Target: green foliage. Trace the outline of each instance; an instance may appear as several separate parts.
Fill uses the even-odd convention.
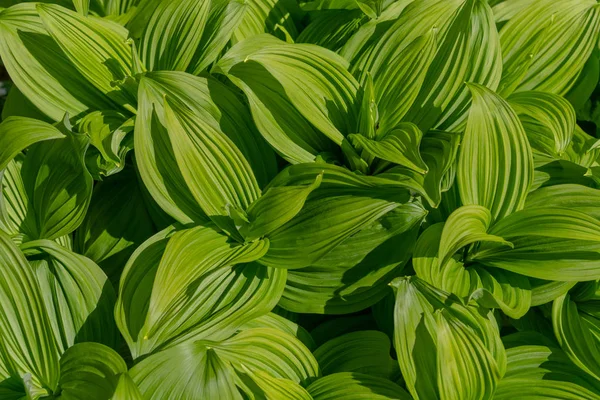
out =
[[[600,4],[593,0],[0,0],[0,59],[2,87],[0,134],[0,400],[287,400],[425,400],[600,399],[600,130],[597,106],[600,89]]]

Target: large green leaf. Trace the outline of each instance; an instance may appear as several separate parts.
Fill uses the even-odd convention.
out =
[[[477,309],[463,305],[459,299],[416,278],[407,277],[394,280],[392,285],[396,293],[396,302],[394,314],[395,328],[394,340],[399,363],[408,389],[415,399],[488,399],[492,397],[496,386],[505,371],[506,356],[498,332],[498,328],[492,313],[480,313]]]
[[[473,103],[470,109],[465,133],[461,146],[457,172],[457,179],[461,200],[464,205],[480,205],[490,209],[493,219],[501,218],[523,208],[525,199],[533,178],[533,162],[531,149],[522,125],[508,103],[493,92],[479,85],[469,84],[473,97]]]
[[[89,342],[78,344],[68,349],[62,356],[60,362],[60,378],[59,385],[60,393],[57,398],[68,400],[77,400],[85,397],[91,400],[123,400],[127,399],[136,400],[141,399],[135,385],[129,384],[129,397],[120,397],[119,390],[124,390],[125,382],[130,379],[127,373],[127,367],[121,356],[111,349],[98,343]]]
[[[228,237],[209,227],[199,226],[177,231],[173,228],[168,228],[149,239],[134,252],[123,272],[115,314],[117,323],[135,358],[193,339],[220,340],[229,336],[240,326],[254,318],[267,313],[275,306],[283,290],[286,272],[279,269],[273,270],[253,262],[261,257],[268,248],[268,240],[261,240],[242,245],[231,242]]]
[[[35,271],[29,264],[22,253],[5,233],[0,230],[0,261],[3,273],[0,282],[0,304],[2,304],[2,313],[0,313],[0,363],[5,369],[7,378],[11,378],[17,387],[23,388],[23,379],[27,373],[30,377],[30,385],[42,394],[50,395],[57,388],[59,370],[58,366],[60,353],[59,344],[55,336],[45,303],[43,291],[37,279]]]
[[[422,87],[407,115],[408,120],[415,123],[424,131],[434,127],[451,131],[463,128],[470,103],[469,90],[463,82],[474,82],[495,91],[500,81],[501,72],[500,61],[501,57],[499,40],[491,10],[486,1],[474,0],[465,0],[454,15],[437,53],[430,65]]]
[[[397,372],[397,362],[391,358],[390,353],[391,344],[389,338],[384,333],[377,331],[359,331],[342,335],[325,343],[314,351],[314,355],[319,364],[323,375],[328,375],[340,372],[353,372],[362,373],[387,379],[393,379],[395,372]]]
[[[142,190],[134,171],[127,169],[117,175],[97,184],[92,195],[92,199],[89,209],[81,226],[76,232],[74,245],[77,252],[93,260],[103,269],[113,283],[117,288],[122,269],[133,252],[140,245],[156,231],[148,211],[144,203]]]
[[[260,397],[262,391],[253,380],[260,380],[263,372],[269,378],[287,379],[299,384],[308,384],[319,375],[318,364],[310,352],[296,338],[278,330],[263,328],[242,330],[239,334],[221,341],[188,341],[144,359],[131,370],[132,378],[138,385],[145,399],[185,399],[210,398],[239,399]],[[193,381],[195,384],[180,384]]]
[[[411,254],[421,222],[426,214],[424,209],[413,202],[400,206],[346,239],[318,261],[302,269],[289,271],[285,290],[279,303],[284,308],[296,312],[326,314],[340,314],[358,311],[373,305],[387,294],[389,281],[403,269]]]
[[[45,240],[26,242],[21,247],[35,273],[44,298],[45,307],[60,351],[63,352],[75,343],[90,341],[98,342],[114,348],[118,347],[119,335],[114,323],[113,312],[116,297],[114,289],[101,269],[93,262],[85,257],[67,250],[53,241]]]
[[[230,117],[230,111],[222,118],[220,109],[210,98],[212,84],[209,80],[185,74],[176,75],[162,74],[153,79],[143,78],[140,84],[140,109],[136,123],[135,146],[140,152],[136,158],[142,179],[155,200],[168,213],[181,222],[202,221],[205,213],[230,234],[237,234],[233,221],[229,218],[228,207],[244,210],[259,197],[259,187],[250,165],[234,141],[220,129],[219,120],[231,130],[234,123],[244,124]],[[255,158],[260,152],[260,146],[243,147]],[[190,85],[187,91],[180,88],[177,82],[186,78]],[[227,102],[228,98],[223,96],[221,102]],[[258,164],[268,165],[268,160]]]
[[[514,92],[534,90],[563,95],[572,87],[597,43],[597,39],[600,28],[600,9],[594,0],[567,0],[548,1],[513,2],[518,8],[499,32],[503,58],[503,72],[498,92],[505,97]]]
[[[47,31],[39,16],[34,3],[23,3],[0,11],[0,54],[11,79],[27,99],[52,119],[56,121],[62,119],[65,113],[75,116],[89,109],[109,109],[117,106],[83,76]]]
[[[517,114],[524,128],[532,148],[543,153],[559,157],[565,152],[571,141],[576,121],[575,111],[566,99],[554,94],[534,91],[526,91],[513,94],[508,99],[509,104]]]
[[[595,300],[579,303],[575,302],[568,292],[554,300],[552,308],[552,320],[555,335],[561,347],[572,361],[576,365],[584,371],[597,379],[600,379],[600,342],[598,334],[600,331],[600,311],[599,302]]]
[[[110,21],[84,17],[77,13],[62,7],[50,4],[38,4],[37,9],[41,19],[48,32],[71,62],[85,78],[120,107],[133,111],[135,107],[135,100],[132,93],[115,86],[131,75],[132,65],[131,50],[126,43],[127,31],[121,26]]]
[[[140,56],[147,69],[153,71],[166,70],[185,71],[189,66],[200,43],[207,21],[212,1],[180,0],[159,3],[150,20],[141,39],[140,48]]]
[[[335,151],[335,144],[341,145],[345,135],[355,131],[358,84],[347,70],[347,62],[331,51],[310,44],[287,44],[268,35],[259,35],[237,44],[218,62],[213,70],[226,75],[243,90],[248,98],[255,123],[264,137],[284,158],[293,163],[310,162],[320,152]]]
[[[232,1],[226,0],[216,0],[211,3],[211,7],[203,34],[187,71],[195,75],[199,74],[218,58],[220,54],[231,38],[237,27],[242,21],[247,9],[247,3],[236,0]]]
[[[22,240],[31,240],[41,238],[56,239],[70,233],[80,225],[84,217],[90,200],[93,181],[84,165],[83,156],[87,147],[87,141],[83,136],[71,133],[62,125],[59,130],[47,130],[53,135],[58,132],[61,138],[48,140],[31,145],[26,156],[18,153],[15,160],[9,162],[2,174],[2,195],[0,199],[0,224],[7,233],[20,236]]]
[[[0,123],[0,170],[5,169],[9,162],[19,153],[31,145],[40,141],[64,138],[64,136],[58,129],[47,123],[30,118],[16,117],[9,117]]]
[[[600,221],[574,209],[544,206],[526,209],[512,214],[494,224],[488,232],[503,238],[513,244],[514,248],[500,247],[484,244],[472,255],[472,259],[487,266],[499,268],[540,279],[564,281],[586,281],[600,278]]]
[[[299,165],[293,170],[299,173],[298,178],[289,175],[295,172],[285,171],[272,182],[270,187],[288,186],[300,183],[305,184],[311,183],[317,175],[323,173],[322,183],[308,198],[302,210],[290,221],[268,235],[270,245],[267,254],[258,261],[265,265],[279,268],[294,269],[312,266],[345,240],[370,225],[402,204],[408,202],[408,193],[396,188],[380,188],[366,179],[357,184],[345,184],[336,191],[331,190],[339,185],[337,179],[351,179],[353,174],[341,168],[317,169],[326,164],[315,163]],[[327,173],[332,170],[332,177]],[[316,170],[316,174],[310,175]]]
[[[313,400],[335,400],[339,399],[352,400],[410,400],[411,396],[400,386],[389,380],[373,376],[360,373],[341,372],[326,376],[319,379],[310,385],[307,389]]]
[[[536,343],[530,343],[525,334],[516,334],[511,336],[522,337],[525,343],[507,349],[507,372],[499,384],[493,399],[506,400],[518,398],[534,398],[542,400],[596,400],[600,398],[600,387],[597,381],[572,364],[566,355],[559,349],[553,346],[548,346]]]

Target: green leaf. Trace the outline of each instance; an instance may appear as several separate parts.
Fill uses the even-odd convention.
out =
[[[131,370],[132,378],[138,385],[145,399],[184,398],[197,398],[206,396],[212,398],[242,399],[246,396],[258,396],[262,390],[254,387],[253,379],[260,380],[263,373],[274,379],[287,379],[298,384],[306,384],[318,376],[318,364],[310,352],[296,338],[278,330],[268,329],[247,329],[232,337],[221,341],[188,341],[144,359]],[[182,380],[187,382],[194,379],[195,385],[181,385]],[[273,382],[270,378],[267,382],[262,382],[259,386]]]
[[[560,0],[552,2],[529,2],[526,7],[516,12],[502,28],[500,32],[503,60],[503,73],[498,92],[505,97],[514,92],[534,90],[560,95],[565,95],[573,85],[597,43],[597,39],[600,28],[600,9],[595,1],[581,0]]]
[[[288,278],[285,290],[279,303],[284,308],[295,312],[325,314],[344,314],[358,311],[373,305],[389,292],[388,284],[390,279],[402,271],[412,253],[420,225],[426,214],[423,208],[413,203],[400,206],[372,224],[366,226],[334,248],[325,256],[311,265],[301,269],[288,271]]]
[[[333,51],[337,51],[344,46],[356,31],[358,31],[362,24],[368,20],[361,10],[356,9],[352,10],[344,9],[333,9],[329,10],[323,10],[315,14],[315,18],[311,18],[310,22],[300,33],[295,41],[297,43],[308,43],[315,44]]]
[[[396,295],[396,304],[394,313],[395,329],[394,339],[400,367],[408,389],[415,399],[476,398],[491,398],[498,382],[504,373],[506,360],[503,346],[500,340],[496,323],[492,313],[480,313],[477,309],[468,307],[448,293],[435,288],[416,278],[398,278],[392,282]]]
[[[21,387],[25,373],[30,375],[30,385],[38,389],[44,394],[49,395],[56,389],[58,382],[60,349],[55,337],[45,304],[43,291],[38,282],[34,271],[21,252],[4,232],[0,230],[0,261],[3,272],[0,282],[0,300],[3,305],[3,311],[0,315],[0,359],[6,372],[6,376],[17,382]]]
[[[117,392],[122,380],[127,379],[127,367],[121,356],[111,349],[98,343],[89,342],[78,344],[68,349],[62,356],[60,362],[60,393],[59,397],[68,400],[73,400],[85,397],[93,400],[118,399]],[[133,393],[135,393],[135,387],[132,387]]]
[[[268,247],[268,240],[259,240],[249,244],[240,245],[231,242],[226,235],[221,234],[210,227],[197,226],[193,228],[176,231],[171,227],[160,232],[148,240],[135,251],[126,266],[122,276],[115,314],[118,325],[135,358],[194,339],[219,340],[229,336],[240,326],[254,318],[267,313],[276,305],[285,283],[286,271],[269,269],[254,262],[264,254]]]
[[[379,131],[384,134],[398,125],[414,103],[424,82],[429,66],[433,60],[437,48],[435,31],[431,30],[422,36],[418,37],[400,52],[394,55],[390,55],[390,68],[382,68],[375,76],[376,103],[378,104],[380,118]]]
[[[238,0],[230,1],[220,0],[212,3],[204,31],[187,71],[197,76],[217,59],[231,38],[236,29],[242,21],[247,9],[247,3]]]
[[[455,294],[466,299],[474,298],[481,304],[489,308],[499,308],[508,315],[518,319],[530,309],[532,296],[528,279],[517,274],[493,268],[488,270],[477,264],[468,264],[468,253],[454,254],[465,245],[471,245],[478,241],[489,241],[511,246],[503,239],[486,233],[490,222],[489,211],[479,206],[463,206],[452,213],[446,222],[433,225],[422,233],[415,248],[412,264],[418,277],[441,289]]]
[[[155,228],[145,204],[141,187],[135,172],[129,168],[122,172],[99,183],[95,186],[90,207],[82,224],[75,234],[74,246],[77,252],[91,259],[103,269],[113,283],[117,288],[121,273],[128,259],[137,247],[155,233]]]
[[[462,248],[468,245],[478,242],[493,242],[512,247],[512,244],[501,237],[488,234],[489,227],[492,221],[492,217],[490,211],[484,207],[480,206],[463,206],[452,213],[446,222],[440,238],[439,251],[439,259],[442,266],[456,253]]]
[[[208,18],[211,2],[207,1],[183,0],[177,0],[166,2],[160,2],[154,12],[142,36],[140,46],[140,56],[145,66],[152,71],[164,70],[185,71],[190,65],[201,40]]]
[[[552,307],[552,321],[555,335],[561,347],[575,365],[597,379],[600,377],[600,345],[597,334],[600,327],[600,314],[598,310],[597,302],[593,301],[589,302],[577,303],[571,299],[570,293],[566,293],[555,300]]]
[[[556,207],[537,207],[523,210],[512,214],[493,225],[489,232],[513,243],[514,248],[499,247],[483,244],[472,256],[472,260],[488,266],[503,269],[539,279],[563,281],[586,281],[600,278],[600,221],[579,211]]]
[[[262,33],[272,33],[283,39],[288,35],[293,39],[298,35],[297,29],[295,24],[294,17],[299,13],[298,6],[295,2],[288,1],[266,0],[245,0],[246,9],[242,20],[237,27],[232,36],[232,41],[235,43],[253,37]]]
[[[332,151],[344,141],[344,135],[355,131],[358,84],[347,70],[347,62],[331,51],[310,44],[287,44],[267,35],[259,35],[237,44],[217,63],[213,71],[228,76],[247,96],[255,123],[263,136],[285,159],[293,163],[312,162],[318,153]]]
[[[106,276],[96,264],[87,258],[66,249],[52,241],[46,240],[26,242],[21,248],[25,255],[30,258],[30,264],[36,276],[43,294],[46,312],[49,317],[59,349],[63,352],[75,343],[90,341],[98,342],[116,348],[119,341],[119,335],[113,320],[113,311],[116,298],[115,292]]]
[[[401,123],[380,136],[376,140],[370,139],[360,134],[351,134],[348,137],[356,148],[365,152],[370,156],[412,169],[419,173],[424,174],[427,172],[427,166],[424,162],[419,152],[419,148],[423,134],[416,125],[409,123]]]
[[[392,379],[397,369],[397,362],[390,357],[391,344],[389,338],[384,333],[377,331],[359,331],[342,335],[325,343],[314,351],[314,355],[324,375],[334,374],[340,372],[354,372],[361,373],[388,379]]]
[[[38,14],[35,3],[22,3],[1,11],[0,16],[0,54],[11,79],[27,99],[54,121],[60,121],[66,113],[76,116],[89,109],[110,109],[118,106],[87,80],[79,71],[47,31]]]
[[[442,39],[437,53],[431,63],[418,95],[406,116],[406,120],[415,123],[424,133],[432,128],[450,131],[458,131],[462,130],[469,111],[470,102],[469,89],[464,83],[471,82],[495,90],[500,82],[501,72],[501,56],[500,43],[491,8],[486,1],[472,0],[463,0],[455,14],[447,14],[453,17],[445,35],[439,34]]]
[[[568,101],[561,97],[550,93],[530,91],[512,94],[508,99],[509,104],[519,117],[532,148],[545,154],[560,157],[565,152],[571,141],[576,122],[575,111]]]
[[[77,122],[78,132],[87,134],[90,138],[90,143],[92,146],[86,153],[86,165],[95,179],[99,180],[122,171],[125,166],[125,159],[127,155],[133,148],[133,138],[134,120],[129,118],[122,113],[109,110],[91,112]]]
[[[165,97],[164,109],[165,115],[165,127],[171,139],[174,155],[183,177],[192,195],[203,211],[222,229],[232,235],[236,236],[237,230],[229,218],[228,206],[246,209],[260,196],[258,184],[247,161],[231,141],[221,132],[213,129],[184,105],[179,103],[175,100],[170,101]]]
[[[459,134],[440,131],[430,131],[427,135],[422,138],[420,149],[421,157],[427,166],[428,172],[424,175],[403,167],[393,167],[378,175],[377,177],[396,182],[418,193],[428,202],[431,207],[437,208],[442,200],[442,192],[447,191],[443,184],[447,176],[452,175],[461,138]]]
[[[50,4],[38,4],[37,9],[41,19],[48,32],[71,62],[85,78],[120,107],[131,111],[135,111],[135,99],[131,93],[114,86],[131,75],[132,64],[131,51],[126,43],[127,31],[121,26],[110,21],[83,17],[82,15],[59,6]]]
[[[310,333],[301,326],[280,315],[271,312],[267,314],[256,318],[246,323],[240,328],[241,330],[255,328],[268,328],[277,329],[282,331],[297,338],[311,351],[315,349],[316,345]]]
[[[41,141],[64,138],[65,136],[58,129],[47,123],[30,118],[18,117],[9,117],[0,123],[0,170],[5,169],[10,161],[23,150],[35,143]]]
[[[526,343],[507,349],[507,372],[499,384],[493,399],[507,400],[518,398],[534,398],[546,400],[577,400],[581,399],[596,400],[600,397],[598,393],[600,389],[597,381],[573,365],[565,354],[559,348],[529,342],[524,338]]]
[[[473,99],[461,148],[458,164],[457,177],[461,200],[464,205],[480,205],[489,209],[495,221],[523,208],[525,199],[533,178],[533,163],[531,149],[522,125],[508,103],[490,90],[475,84],[469,84]]]
[[[597,206],[600,199],[600,190],[579,185],[573,184],[563,184],[541,188],[529,194],[526,203],[526,208],[555,207],[566,208],[582,212],[594,218],[600,220],[600,211]]]
[[[328,170],[316,172],[324,173],[321,185],[306,202],[302,210],[290,221],[268,235],[270,245],[267,254],[258,261],[264,265],[280,268],[293,269],[303,268],[312,265],[348,238],[370,225],[408,200],[407,193],[394,189],[379,188],[368,184],[361,186],[347,187],[332,193],[329,183],[334,184],[336,177],[328,177]],[[275,179],[270,187],[288,186],[298,184],[287,181],[285,170],[280,180]],[[320,167],[317,163],[313,165],[307,164],[307,168]],[[316,178],[314,174],[310,179],[309,183]],[[298,165],[301,170],[305,165]],[[350,171],[343,174],[351,175]]]
[[[93,182],[83,163],[83,155],[87,146],[87,140],[81,135],[72,134],[67,127],[61,126],[63,139],[54,139],[44,141],[31,145],[26,157],[18,153],[15,160],[9,163],[3,174],[2,195],[0,202],[0,223],[8,234],[21,236],[21,240],[31,240],[41,238],[56,239],[70,233],[80,225],[88,206]]]
[[[354,373],[342,372],[329,375],[319,379],[311,384],[307,389],[314,400],[334,400],[338,399],[353,400],[410,400],[411,396],[400,386],[389,380],[373,376],[360,373]]]
[[[139,97],[140,101],[139,114],[136,120],[135,137],[136,159],[143,182],[162,209],[182,223],[206,221],[202,207],[224,227],[235,233],[233,223],[229,221],[226,205],[236,206],[244,211],[259,195],[258,178],[262,186],[274,175],[276,167],[274,155],[261,140],[250,124],[239,100],[224,86],[211,79],[199,78],[183,73],[151,73],[141,80]],[[171,106],[169,125],[171,129],[167,129],[167,116],[163,98],[166,94]],[[216,184],[222,189],[221,194],[211,187]],[[193,169],[197,163],[204,176]],[[220,144],[217,148],[211,144],[213,140]],[[199,181],[203,182],[204,186],[199,186]]]
[[[81,14],[85,16],[88,14],[90,5],[90,0],[73,0],[73,4],[74,4],[76,10]]]
[[[314,190],[318,189],[323,177],[322,175],[318,175],[312,184],[304,186],[272,187],[267,190],[264,194],[249,207],[247,211],[248,223],[242,226],[239,230],[242,235],[247,241],[251,241],[266,236],[292,219],[301,211],[308,197]]]

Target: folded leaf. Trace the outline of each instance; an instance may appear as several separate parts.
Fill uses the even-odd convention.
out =
[[[85,78],[120,107],[133,111],[135,102],[133,95],[124,90],[115,87],[115,83],[122,81],[131,74],[132,62],[130,49],[126,43],[127,31],[121,26],[110,21],[83,17],[82,15],[59,6],[50,4],[38,4],[37,9],[41,19],[48,32],[60,47],[71,62]]]
[[[116,298],[115,292],[103,271],[93,262],[85,257],[67,250],[53,241],[45,240],[26,242],[21,248],[25,255],[30,258],[29,262],[35,273],[44,297],[45,311],[49,317],[59,349],[62,353],[75,343],[90,341],[101,343],[114,348],[118,347],[119,337],[113,317],[113,311]]]
[[[213,71],[227,75],[247,95],[255,123],[266,140],[291,163],[311,162],[318,153],[334,150],[334,144],[341,145],[344,139],[344,135],[355,131],[358,84],[347,70],[347,63],[335,53],[317,46],[305,44],[287,44],[266,35],[259,35],[237,44],[217,63]]]
[[[498,91],[503,97],[515,92],[534,90],[563,95],[573,86],[597,42],[597,38],[600,27],[600,9],[595,1],[581,0],[561,0],[552,2],[542,1],[531,1],[523,9],[516,11],[499,32],[503,58],[503,73]]]
[[[26,222],[22,226],[27,229],[23,232],[29,239],[54,239],[70,233],[76,229],[82,222],[88,207],[91,197],[93,181],[84,164],[83,158],[88,145],[88,140],[82,135],[70,133],[68,127],[62,126],[61,131],[67,136],[63,139],[58,139],[40,142],[30,147],[21,169],[24,189],[28,199]]]
[[[56,128],[51,125],[44,122],[29,118],[17,117],[9,117],[0,123],[0,170],[5,169],[8,164],[17,154],[31,145],[40,141],[64,138],[64,135]]]
[[[404,267],[411,255],[420,225],[425,215],[425,210],[413,202],[398,207],[377,221],[365,227],[336,246],[325,256],[311,265],[301,269],[288,271],[288,277],[285,290],[279,303],[281,307],[294,312],[325,314],[339,314],[355,312],[366,308],[376,303],[389,292],[388,284],[391,278],[397,275]]]
[[[513,243],[514,248],[500,247],[484,244],[472,255],[472,259],[487,266],[499,268],[540,279],[564,281],[586,281],[600,278],[600,222],[593,218],[579,211],[556,207],[537,207],[523,210],[510,215],[494,224],[489,232]]]
[[[220,341],[188,341],[164,351],[155,354],[143,360],[131,370],[132,379],[137,383],[144,398],[151,399],[176,398],[197,398],[207,396],[214,398],[241,399],[247,396],[255,396],[259,394],[252,379],[260,380],[262,375],[258,370],[276,379],[287,379],[298,384],[306,384],[318,376],[318,364],[310,352],[295,338],[278,330],[268,329],[247,329],[230,338]],[[194,381],[194,385],[181,385],[182,378],[185,382]],[[259,385],[268,384],[270,380]],[[249,379],[252,384],[245,383]]]
[[[334,400],[342,398],[348,400],[361,400],[365,399],[376,400],[410,400],[411,396],[400,386],[389,380],[360,373],[352,373],[342,372],[323,377],[312,383],[307,389],[314,400]]]
[[[464,0],[455,14],[451,14],[452,20],[445,35],[439,35],[442,39],[437,53],[431,63],[419,93],[405,119],[414,123],[424,132],[432,128],[450,131],[462,131],[469,109],[470,102],[469,89],[464,83],[472,82],[495,91],[500,81],[501,73],[500,62],[501,58],[500,43],[490,6],[485,1],[473,0]]]
[[[470,110],[465,133],[462,144],[458,164],[457,177],[461,200],[464,205],[474,204],[483,206],[489,209],[494,220],[508,215],[523,208],[526,195],[533,178],[533,163],[531,149],[524,130],[515,113],[505,101],[490,90],[475,84],[469,84],[473,97],[473,103]]]
[[[412,169],[419,173],[424,174],[427,172],[427,166],[424,162],[419,152],[419,148],[421,141],[422,133],[417,126],[411,123],[400,123],[399,125],[379,136],[377,140],[370,139],[360,134],[352,134],[348,136],[356,148],[364,151],[372,157],[376,157],[380,159]]]
[[[123,272],[115,314],[118,325],[135,358],[193,339],[220,340],[232,334],[240,326],[254,318],[267,313],[276,305],[285,283],[285,271],[268,269],[253,262],[264,254],[268,247],[268,241],[260,240],[244,245],[235,245],[224,235],[209,227],[200,226],[175,232],[173,228],[168,228],[149,239],[134,252]]]
[[[238,229],[247,241],[251,241],[269,234],[289,221],[301,210],[310,194],[318,188],[322,179],[322,175],[318,175],[312,184],[305,186],[273,187],[268,189],[265,193],[248,208],[247,215],[249,222]]]
[[[148,70],[155,71],[163,70],[184,71],[190,66],[194,54],[200,43],[207,21],[211,4],[211,1],[179,0],[160,2],[154,12],[142,36],[140,46],[140,53],[141,59]]]
[[[563,184],[541,188],[533,192],[528,195],[525,207],[533,209],[543,207],[556,207],[567,208],[582,212],[592,217],[600,220],[600,211],[597,206],[600,199],[600,190],[579,185],[573,184]]]
[[[453,172],[453,168],[456,159],[461,138],[459,134],[439,131],[430,131],[427,135],[422,138],[420,149],[421,157],[427,166],[428,172],[424,175],[403,167],[393,167],[377,175],[377,177],[396,182],[400,185],[404,185],[420,194],[428,202],[431,207],[438,207],[442,199],[442,193],[448,189],[443,187],[444,179]]]
[[[408,389],[415,399],[448,399],[452,398],[481,399],[491,398],[498,382],[504,373],[506,360],[503,346],[500,340],[496,323],[492,313],[479,313],[476,309],[465,306],[459,300],[448,293],[435,288],[416,278],[398,278],[391,283],[396,293],[396,303],[394,315],[395,327],[395,346],[401,370]]]
[[[91,259],[103,269],[113,284],[117,288],[121,273],[127,261],[136,248],[155,233],[155,228],[147,208],[144,202],[143,195],[139,180],[135,175],[134,171],[128,169],[97,184],[94,189],[90,206],[85,218],[75,235],[74,245],[77,252]]]
[[[534,91],[513,93],[508,99],[509,104],[519,117],[532,148],[543,153],[559,157],[565,152],[570,143],[573,132],[575,128],[576,118],[575,111],[566,99],[554,94]]]
[[[227,1],[219,0],[211,3],[211,7],[202,36],[187,71],[197,76],[220,56],[219,55],[231,38],[236,29],[242,21],[247,9],[247,3],[238,0],[232,1]]]
[[[60,121],[66,112],[74,117],[89,109],[109,109],[118,106],[114,102],[92,84],[82,75],[53,38],[49,35],[38,14],[35,3],[21,3],[1,11],[0,16],[0,54],[11,79],[27,99],[54,121]]]
[[[125,166],[125,159],[128,153],[133,147],[133,139],[134,119],[128,119],[123,113],[108,110],[106,111],[98,111],[87,114],[85,117],[78,121],[78,132],[85,133],[90,136],[90,143],[92,146],[86,153],[86,165],[95,179],[99,180],[122,171]]]
[[[570,293],[566,293],[555,300],[552,307],[552,321],[555,335],[561,347],[575,365],[598,380],[600,373],[600,343],[598,339],[597,333],[600,327],[600,313],[596,301],[577,303],[571,298]]]
[[[6,372],[6,376],[17,382],[19,386],[23,384],[24,375],[29,374],[30,380],[29,385],[40,390],[41,394],[49,395],[57,388],[58,382],[60,350],[45,306],[44,293],[36,278],[36,274],[21,252],[4,232],[0,231],[0,260],[3,272],[0,282],[0,300],[3,305],[0,315],[0,359]]]
[[[111,349],[98,343],[89,342],[78,344],[68,349],[60,359],[60,397],[67,399],[74,399],[86,397],[92,400],[111,399],[118,400],[118,388],[122,379],[127,379],[127,367],[121,356]]]

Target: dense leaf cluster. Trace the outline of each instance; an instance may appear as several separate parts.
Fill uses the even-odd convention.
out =
[[[600,142],[597,137],[600,60],[600,6],[596,0],[65,0],[35,2],[0,0],[0,58],[13,84],[2,109],[0,133],[0,399],[131,400],[429,400],[600,399]]]

